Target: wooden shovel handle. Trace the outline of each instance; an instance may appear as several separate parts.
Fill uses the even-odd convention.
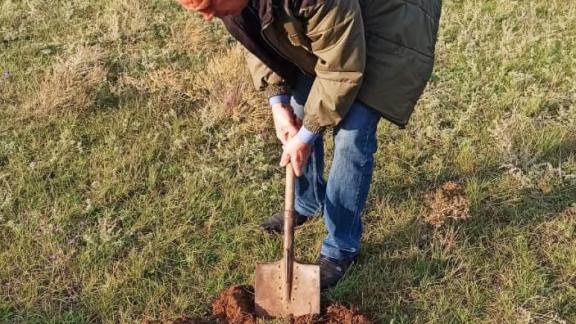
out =
[[[291,163],[289,163],[286,168],[286,177],[285,200],[284,225],[284,249],[285,271],[285,285],[284,290],[286,299],[290,300],[293,272],[293,259],[294,255],[293,251],[294,229],[294,220],[295,178],[294,170]]]
[[[291,163],[286,166],[286,176],[285,199],[284,228],[284,241],[285,257],[288,259],[292,259],[293,253],[294,221],[294,211],[295,189],[295,175]]]

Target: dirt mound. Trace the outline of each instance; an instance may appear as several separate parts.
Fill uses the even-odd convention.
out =
[[[341,323],[360,324],[364,324],[373,323],[366,315],[362,314],[355,308],[349,309],[342,305],[335,304],[329,306],[327,310],[327,314],[328,318],[327,323],[334,324]]]
[[[199,318],[180,317],[176,319],[156,321],[143,321],[142,324],[257,324],[257,319],[254,310],[254,288],[251,286],[234,286],[223,291],[218,298],[212,304],[212,316],[208,318],[198,319]],[[295,318],[291,320],[286,320],[287,323],[302,324],[369,324],[373,323],[367,316],[362,314],[357,309],[351,309],[339,304],[329,304],[322,315],[308,315]]]
[[[295,319],[293,323],[298,324],[314,324],[318,323],[327,324],[368,324],[373,323],[367,316],[362,314],[357,310],[348,308],[342,305],[338,304],[332,304],[327,307],[325,314],[321,316],[303,316]]]
[[[224,323],[237,324],[255,324],[256,322],[254,299],[254,288],[250,286],[234,286],[222,292],[218,299],[215,300],[212,305],[213,315],[219,319]]]
[[[212,307],[213,314],[211,318],[199,319],[184,317],[171,320],[151,321],[143,321],[142,324],[257,324],[257,319],[255,314],[254,295],[254,288],[251,286],[234,286],[223,291],[219,297],[213,302]],[[321,315],[309,315],[295,318],[286,322],[297,324],[370,324],[374,322],[354,308],[350,309],[340,304],[329,304]]]
[[[256,317],[254,311],[254,289],[250,286],[234,286],[224,291],[216,301],[212,304],[213,314],[221,323],[238,324],[251,324],[256,323]],[[368,317],[362,314],[357,310],[353,309],[349,309],[342,305],[336,304],[331,304],[326,308],[325,313],[319,316],[304,316],[293,319],[292,323],[299,324],[314,324],[318,323],[333,324],[362,324],[373,323]]]
[[[425,200],[429,210],[429,212],[424,219],[430,224],[439,227],[449,219],[457,220],[461,220],[469,218],[469,202],[465,194],[464,189],[461,184],[449,181],[443,184],[440,188],[433,192],[426,195]]]

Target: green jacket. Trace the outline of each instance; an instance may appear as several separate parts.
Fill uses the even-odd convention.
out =
[[[305,107],[304,127],[316,133],[325,127],[337,125],[346,114],[354,100],[358,100],[378,111],[385,118],[400,126],[407,124],[416,103],[423,91],[432,72],[435,46],[441,9],[441,0],[259,0],[258,8],[250,7],[243,11],[242,17],[224,19],[225,26],[249,50],[248,63],[255,86],[269,95],[288,94],[296,73],[301,72],[316,77]]]

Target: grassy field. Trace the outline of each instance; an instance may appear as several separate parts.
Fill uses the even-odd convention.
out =
[[[275,138],[265,100],[252,89],[239,48],[217,22],[207,24],[180,9],[173,1],[104,0],[98,1],[0,0],[0,255],[0,323],[40,323],[125,322],[206,314],[211,300],[226,286],[251,282],[256,262],[280,258],[280,239],[263,236],[256,225],[282,206],[284,173],[278,165],[281,149]],[[570,1],[445,0],[435,73],[406,131],[381,122],[375,176],[364,217],[365,231],[360,262],[343,282],[324,297],[357,306],[380,323],[576,323],[576,4]],[[462,184],[469,211],[465,217],[431,225],[427,198],[449,180]],[[297,256],[304,261],[314,262],[325,233],[320,218],[296,232]]]

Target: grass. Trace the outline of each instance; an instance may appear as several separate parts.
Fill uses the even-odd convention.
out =
[[[277,166],[281,148],[275,139],[265,101],[252,89],[240,50],[217,22],[206,24],[169,1],[86,1],[4,0],[0,2],[0,91],[0,322],[33,323],[131,322],[147,319],[200,316],[209,311],[209,302],[226,286],[251,282],[256,262],[276,260],[280,254],[280,240],[260,235],[256,225],[282,205],[282,170]],[[327,298],[357,306],[379,322],[465,322],[576,323],[576,36],[576,7],[569,1],[465,1],[445,0],[435,73],[406,131],[381,122],[375,175],[364,217],[365,231],[360,263]],[[425,196],[449,180],[462,183],[470,206],[470,218],[434,227],[426,222]],[[297,232],[298,258],[314,261],[325,232],[320,219]]]

